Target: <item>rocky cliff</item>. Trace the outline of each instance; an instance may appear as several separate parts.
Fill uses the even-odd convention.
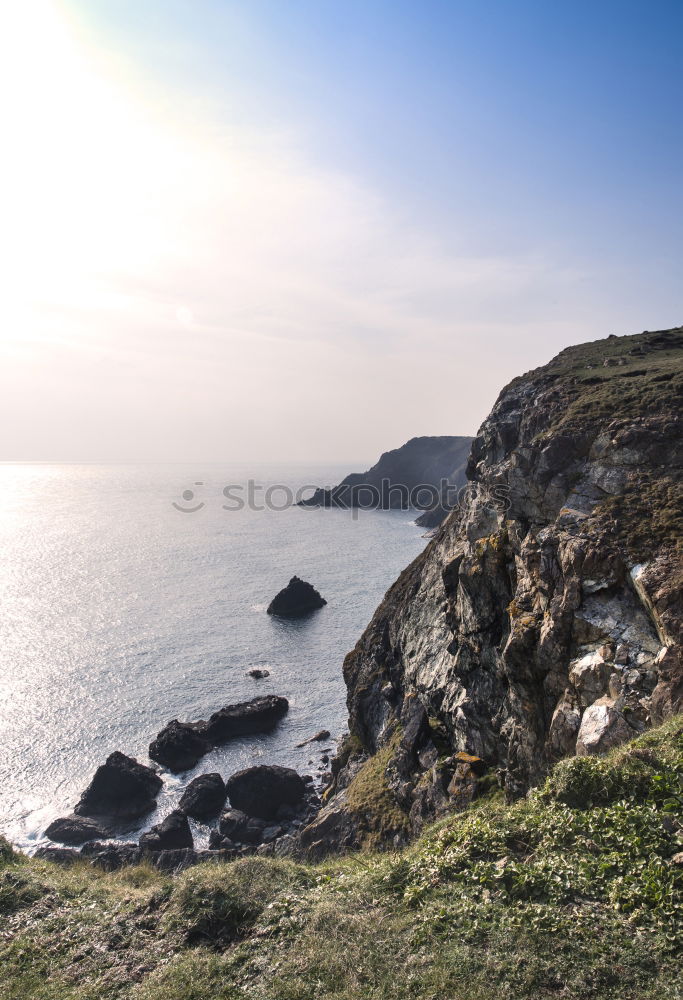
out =
[[[350,734],[341,749],[323,810],[301,838],[311,852],[405,840],[431,818],[466,805],[494,783],[501,784],[510,800],[523,794],[562,756],[596,754],[629,739],[683,707],[683,499],[682,474],[683,328],[612,338],[566,349],[547,365],[514,380],[504,389],[473,442],[468,467],[468,498],[446,518],[433,540],[390,589],[345,665]]]
[[[351,473],[339,484],[331,489],[317,489],[311,497],[299,503],[302,507],[351,507],[393,509],[415,507],[426,511],[424,525],[431,528],[441,522],[447,512],[441,507],[449,486],[456,490],[466,482],[466,466],[472,438],[449,436],[425,436],[413,438],[399,448],[383,453],[377,463],[364,473]]]

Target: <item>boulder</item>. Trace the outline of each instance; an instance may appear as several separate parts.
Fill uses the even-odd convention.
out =
[[[576,756],[583,756],[604,753],[613,747],[633,739],[637,734],[631,727],[620,712],[610,703],[609,699],[603,698],[587,708],[583,714],[576,744]]]
[[[108,843],[92,842],[84,845],[81,849],[80,855],[89,859],[92,865],[109,872],[118,870],[125,866],[139,863],[142,853],[138,844],[130,842],[122,843]]]
[[[274,819],[281,805],[298,805],[304,800],[306,785],[300,775],[292,769],[275,765],[258,765],[243,770],[231,776],[226,783],[229,800],[232,806],[252,816],[267,820]]]
[[[182,795],[179,805],[179,811],[197,820],[204,820],[211,819],[219,814],[225,803],[227,792],[225,784],[220,774],[216,773],[207,773],[194,778],[189,784]]]
[[[476,796],[478,789],[478,777],[474,767],[465,761],[457,761],[452,777],[447,787],[447,791],[452,807],[455,811],[463,811],[468,807]]]
[[[309,860],[320,860],[331,853],[358,848],[360,844],[358,829],[351,812],[345,808],[345,791],[342,791],[340,797],[318,814],[314,820],[299,832],[297,839],[300,846]]]
[[[55,820],[47,827],[45,834],[50,840],[67,845],[80,845],[86,842],[101,839],[106,839],[109,834],[97,823],[91,819],[73,814]]]
[[[285,715],[289,707],[287,699],[281,696],[270,695],[254,698],[249,701],[223,707],[211,716],[207,721],[201,720],[191,723],[184,723],[174,720],[161,730],[148,749],[150,757],[176,773],[193,767],[210,748],[226,742],[230,739],[269,731]]]
[[[656,658],[656,664],[658,671],[658,679],[652,695],[652,718],[655,725],[668,717],[683,711],[683,649],[670,647],[662,647]]]
[[[237,808],[225,810],[220,819],[218,830],[220,836],[236,843],[256,844],[262,842],[264,830],[267,824],[261,819],[248,815]]]
[[[38,848],[33,856],[39,859],[48,861],[65,866],[70,865],[80,860],[80,853],[72,848],[68,848],[44,846]]]
[[[157,794],[162,786],[162,780],[156,771],[117,751],[109,756],[104,764],[99,766],[89,786],[83,793],[74,811],[78,815],[96,818],[100,826],[109,830],[141,818],[155,808]]]
[[[312,585],[295,576],[290,579],[287,586],[278,593],[271,602],[267,609],[268,614],[283,617],[299,617],[323,607],[327,602]]]
[[[488,768],[484,760],[477,756],[463,751],[458,751],[452,756],[456,766],[465,766],[469,768],[474,776],[478,778],[483,776],[487,772]]]
[[[144,851],[154,852],[189,848],[193,848],[193,839],[188,820],[184,813],[174,809],[161,823],[154,826],[140,838],[140,848]]]
[[[218,829],[214,829],[210,831],[209,840],[209,850],[236,848],[236,844],[228,837],[222,835]]]
[[[198,850],[183,848],[185,849],[163,850],[152,855],[150,860],[154,867],[169,874],[177,874],[195,865],[210,862],[223,862],[232,860],[238,855],[235,850],[222,848],[218,849]]]
[[[581,721],[581,713],[574,693],[568,689],[563,695],[556,707],[552,717],[548,733],[548,746],[553,756],[564,756],[574,753],[578,733]]]
[[[172,720],[157,736],[154,741],[150,744],[148,752],[151,759],[156,761],[176,773],[192,769],[209,750],[211,746],[199,733],[195,724]]]
[[[584,708],[593,703],[607,692],[612,669],[606,661],[605,654],[609,655],[611,651],[602,646],[602,649],[588,654],[570,663],[569,674],[569,681],[577,691],[580,704]]]
[[[284,834],[285,828],[278,824],[273,824],[268,826],[263,830],[262,839],[262,843],[271,843]]]
[[[266,669],[260,668],[252,668],[246,673],[251,677],[255,679],[262,679],[266,678],[270,676],[270,671]]]
[[[198,856],[196,851],[190,847],[185,847],[176,849],[164,849],[153,854],[151,860],[154,867],[161,871],[171,874],[179,873],[198,863]]]

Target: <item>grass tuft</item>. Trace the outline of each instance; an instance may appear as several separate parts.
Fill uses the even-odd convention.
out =
[[[0,950],[2,1000],[401,1000],[487,1000],[569,998],[581,1000],[679,1000],[682,986],[680,956],[683,945],[682,841],[683,719],[679,717],[604,757],[560,762],[543,786],[513,805],[486,798],[473,810],[442,819],[412,845],[400,851],[352,854],[313,865],[262,857],[198,866],[173,879],[143,866],[108,875],[83,866],[60,868],[0,849],[0,875],[6,878]],[[383,796],[382,773],[367,772],[356,791],[364,808]]]

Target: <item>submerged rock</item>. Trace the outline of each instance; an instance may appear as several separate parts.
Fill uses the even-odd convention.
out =
[[[195,819],[202,820],[210,819],[218,815],[223,807],[227,796],[227,790],[221,775],[217,773],[209,773],[198,776],[189,783],[182,796],[179,805],[179,811]]]
[[[308,739],[298,744],[297,743],[297,748],[302,748],[311,743],[316,742],[321,742],[330,738],[330,732],[327,730],[321,730]]]
[[[154,826],[140,838],[140,849],[153,852],[169,850],[175,850],[193,847],[193,839],[188,820],[185,814],[175,809],[161,823]]]
[[[300,617],[320,608],[328,603],[312,585],[295,576],[290,579],[287,586],[280,591],[271,602],[267,609],[268,614],[283,617]]]
[[[279,808],[284,805],[299,805],[303,801],[306,791],[306,784],[296,770],[276,765],[259,765],[242,770],[231,776],[226,783],[229,799],[232,806],[251,816],[266,820],[275,819]]]
[[[92,819],[73,814],[54,820],[45,831],[45,835],[54,842],[70,845],[79,845],[92,840],[106,839],[108,835],[106,830]]]
[[[149,757],[176,773],[194,767],[208,750],[231,739],[268,731],[288,712],[289,704],[285,697],[269,695],[255,698],[249,701],[226,706],[209,717],[208,721],[201,720],[186,724],[174,719],[163,728],[149,747]]]
[[[83,793],[74,811],[78,815],[96,818],[99,826],[109,831],[119,826],[141,818],[155,808],[157,795],[162,786],[162,780],[156,771],[117,751],[109,756],[104,764],[99,766],[89,786]]]

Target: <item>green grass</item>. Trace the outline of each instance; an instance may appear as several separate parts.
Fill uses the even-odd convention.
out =
[[[357,1000],[493,1000],[553,997],[576,1000],[673,1000],[681,995],[680,955],[683,942],[682,868],[671,860],[681,849],[683,786],[683,720],[680,716],[605,758],[570,759],[558,765],[543,786],[510,807],[496,799],[480,802],[475,810],[443,819],[408,849],[393,853],[363,853],[329,860],[318,865],[254,857],[227,863],[202,865],[173,879],[144,866],[106,875],[83,865],[64,869],[0,850],[0,881],[3,905],[0,929],[0,996],[5,1000]]]
[[[673,414],[679,412],[683,403],[683,327],[670,330],[604,339],[568,348],[563,351],[546,366],[513,380],[511,387],[527,381],[530,376],[536,379],[540,388],[555,394],[557,403],[553,417],[538,436],[545,438],[568,429],[578,429],[612,420],[629,420],[669,412]],[[605,359],[624,363],[611,367],[604,367]],[[641,357],[629,352],[643,348],[647,352]]]
[[[398,804],[386,778],[386,770],[396,753],[401,739],[402,731],[398,726],[397,731],[389,742],[381,748],[362,765],[358,773],[351,782],[347,791],[347,805],[349,810],[356,818],[363,833],[363,843],[366,849],[380,846],[390,840],[397,834],[406,834],[408,827],[408,817]]]

